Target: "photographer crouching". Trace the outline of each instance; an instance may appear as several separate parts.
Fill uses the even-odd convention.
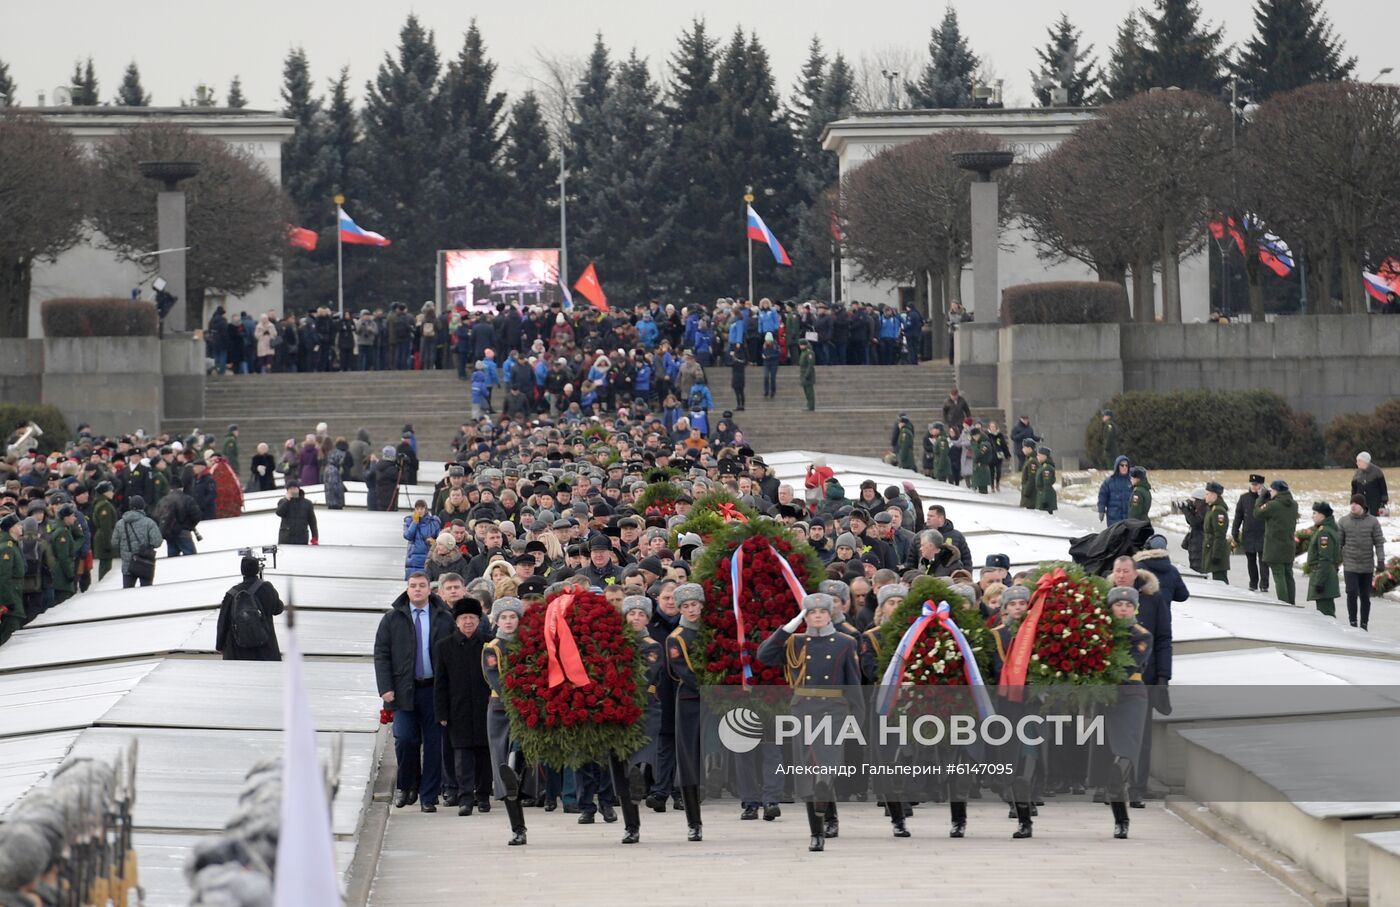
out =
[[[240,549],[242,579],[226,593],[221,603],[216,630],[215,649],[227,660],[281,661],[281,654],[272,618],[283,613],[284,607],[276,588],[261,577],[266,558],[253,556],[251,548]],[[275,554],[277,546],[265,546],[262,552]]]

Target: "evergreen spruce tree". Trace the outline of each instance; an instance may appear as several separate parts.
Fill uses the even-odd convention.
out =
[[[807,123],[799,139],[803,161],[797,176],[803,199],[794,207],[791,220],[796,230],[795,252],[790,250],[798,291],[802,296],[824,298],[828,295],[832,252],[831,213],[825,193],[838,182],[839,168],[835,155],[820,150],[820,137],[825,125],[850,115],[855,107],[855,80],[853,71],[839,52],[823,73],[821,92],[807,115]]]
[[[17,101],[17,85],[10,75],[8,65],[0,60],[0,108],[15,106]]]
[[[331,92],[327,107],[327,127],[325,145],[330,154],[329,182],[333,192],[347,192],[350,186],[350,173],[358,135],[357,119],[350,93],[349,69],[345,66],[331,87]]]
[[[1101,91],[1100,101],[1123,100],[1147,88],[1147,79],[1142,30],[1137,12],[1130,12],[1118,28],[1117,36]]]
[[[365,276],[356,286],[357,304],[400,302],[416,306],[433,295],[434,253],[448,237],[440,227],[439,215],[445,199],[437,178],[442,134],[442,113],[435,94],[441,70],[433,33],[425,29],[414,15],[409,15],[400,31],[396,52],[386,54],[373,80],[366,84],[362,116],[363,133],[352,174],[354,192],[348,193],[356,221],[389,237],[394,245],[365,251]]]
[[[1093,45],[1082,45],[1082,34],[1064,13],[1048,30],[1049,42],[1037,51],[1040,62],[1039,70],[1031,72],[1036,98],[1042,107],[1051,107],[1053,87],[1066,90],[1068,106],[1080,107],[1090,103],[1098,91],[1099,76],[1096,59],[1092,55]]]
[[[487,58],[480,30],[474,20],[470,23],[459,57],[448,65],[439,94],[444,129],[439,143],[438,176],[446,204],[441,213],[445,248],[493,247],[500,244],[505,225],[502,210],[508,184],[500,168],[502,149],[505,94],[492,90],[496,64]]]
[[[1355,57],[1343,57],[1343,42],[1337,37],[1318,0],[1258,0],[1254,12],[1255,31],[1241,51],[1234,71],[1239,76],[1241,93],[1257,102],[1275,94],[1318,82],[1343,80],[1351,77],[1355,67]]]
[[[526,92],[512,105],[502,160],[507,185],[502,199],[500,219],[503,241],[513,246],[533,248],[554,247],[557,243],[557,205],[551,204],[557,191],[558,163],[552,152],[549,133],[535,92]]]
[[[979,60],[972,52],[961,33],[956,11],[950,4],[940,25],[932,29],[929,47],[929,60],[918,83],[906,83],[906,90],[914,108],[967,108],[973,105],[972,91]]]
[[[139,107],[150,106],[151,96],[143,90],[140,79],[139,70],[134,60],[125,69],[115,102],[116,106]]]
[[[1211,96],[1221,96],[1224,92],[1228,81],[1226,73],[1226,53],[1222,48],[1222,27],[1212,29],[1202,22],[1202,12],[1197,0],[1154,0],[1155,12],[1145,11],[1147,38],[1144,49],[1144,65],[1148,87],[1171,87],[1199,92]]]
[[[281,146],[282,186],[290,198],[303,225],[311,226],[328,219],[325,214],[331,204],[325,177],[318,164],[318,155],[325,142],[325,126],[322,114],[322,101],[314,95],[308,60],[304,50],[298,47],[290,51],[284,63],[282,95],[284,105],[280,113],[295,123],[294,134]]]
[[[727,162],[717,152],[725,151],[719,88],[715,80],[715,42],[700,19],[684,30],[670,59],[669,88],[664,106],[666,124],[666,197],[675,203],[673,246],[679,253],[670,258],[670,265],[662,282],[669,286],[671,295],[683,302],[712,301],[718,296],[746,292],[732,268],[734,255],[742,251],[742,224],[736,221],[743,209],[742,194],[743,176],[735,193]]]
[[[673,234],[675,206],[664,191],[668,175],[667,126],[646,61],[637,57],[635,51],[616,67],[615,77],[587,133],[584,151],[591,164],[580,183],[596,215],[573,234],[572,248],[579,250],[579,261],[594,260],[609,288],[610,297],[626,305],[640,304],[657,295],[667,277],[668,252],[676,248]]]
[[[226,98],[226,106],[231,109],[241,109],[247,107],[247,100],[242,91],[241,80],[239,76],[235,75],[232,79],[229,86]]]
[[[583,73],[575,87],[572,114],[567,125],[567,147],[562,150],[565,156],[569,235],[574,238],[592,233],[603,213],[600,205],[595,205],[595,194],[591,188],[591,150],[597,145],[606,145],[611,138],[603,133],[602,109],[612,91],[615,68],[602,35],[598,32]],[[569,267],[576,275],[582,264]]]
[[[70,81],[71,99],[72,106],[96,106],[100,103],[98,82],[94,70],[92,58],[88,57],[85,64],[75,62],[74,71]]]

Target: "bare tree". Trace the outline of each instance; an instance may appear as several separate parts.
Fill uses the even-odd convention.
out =
[[[1247,163],[1240,168],[1260,209],[1279,234],[1301,249],[1310,265],[1310,293],[1326,310],[1332,298],[1325,283],[1332,270],[1334,248],[1342,279],[1341,300],[1344,313],[1361,313],[1368,310],[1362,272],[1368,258],[1375,264],[1400,250],[1400,149],[1395,140],[1396,123],[1400,123],[1400,87],[1351,81],[1313,85],[1270,98],[1259,109],[1246,133]]]
[[[32,268],[35,260],[51,260],[83,239],[83,199],[89,169],[70,133],[35,116],[24,115],[16,110],[0,112],[0,224],[4,225],[0,232],[0,336],[27,337]]]
[[[862,52],[855,68],[855,97],[857,110],[879,110],[896,109],[908,106],[903,86],[905,81],[913,79],[923,70],[927,60],[927,49],[898,45],[888,45],[868,52]],[[891,75],[893,83],[893,103],[891,103]]]
[[[111,250],[151,271],[158,267],[158,260],[142,254],[156,248],[156,185],[140,175],[138,162],[153,160],[187,160],[201,163],[200,175],[182,184],[187,196],[187,239],[191,248],[187,261],[187,306],[196,324],[201,316],[204,292],[219,291],[236,297],[261,285],[281,266],[291,208],[290,201],[249,152],[174,125],[153,124],[122,131],[96,147],[91,209],[92,219]]]
[[[958,298],[962,266],[967,258],[971,230],[969,188],[973,175],[957,167],[951,156],[954,151],[1000,149],[1000,142],[993,135],[969,130],[950,130],[884,150],[842,178],[840,206],[844,255],[853,261],[865,277],[877,281],[914,282],[917,303],[929,314],[936,350],[946,344],[946,311]],[[946,305],[932,306],[932,286],[941,281]]]
[[[559,147],[569,142],[570,127],[575,117],[574,102],[580,80],[585,70],[584,60],[574,55],[549,55],[537,50],[535,54],[536,65],[532,71],[523,73],[529,80],[538,98],[542,114],[550,126],[551,136]]]

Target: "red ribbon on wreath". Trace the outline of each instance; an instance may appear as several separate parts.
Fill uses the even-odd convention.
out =
[[[748,518],[730,502],[723,502],[717,507],[717,511],[726,522],[732,522],[749,523]]]
[[[1013,701],[1020,701],[1027,676],[1038,623],[1053,588],[1068,578],[1062,567],[1042,576],[1031,596],[1031,606],[1016,635],[1004,664],[999,683],[1003,693]]]
[[[567,622],[568,611],[573,602],[573,594],[559,595],[548,604],[544,624],[544,637],[548,667],[548,684],[550,688],[558,687],[566,678],[575,686],[585,686],[593,682],[584,667],[579,649]]]

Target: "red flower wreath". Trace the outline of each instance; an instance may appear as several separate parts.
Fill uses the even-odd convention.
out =
[[[1066,573],[1048,587],[1036,632],[1026,679],[1028,683],[1104,685],[1121,683],[1132,658],[1128,650],[1128,626],[1114,620],[1106,601],[1107,584],[1100,578],[1087,576],[1078,567],[1054,564],[1032,575],[1029,585],[1033,591],[1032,606],[1034,610],[1040,578],[1052,569],[1063,568]]]
[[[646,705],[645,665],[634,634],[619,612],[600,593],[575,593],[565,618],[590,682],[577,686],[568,679],[551,688],[545,638],[546,605],[526,608],[516,639],[506,654],[505,702],[511,723],[511,732],[530,761],[559,768],[574,767],[614,755],[622,759],[639,749],[645,741],[641,719]]]

